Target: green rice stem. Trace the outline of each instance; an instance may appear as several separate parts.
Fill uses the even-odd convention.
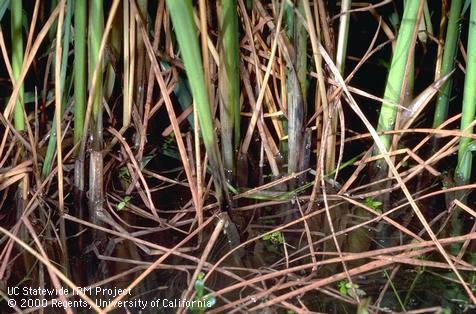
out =
[[[451,3],[445,43],[441,68],[440,75],[442,77],[451,72],[454,68],[457,51],[457,44],[459,39],[461,14],[463,0],[453,0]],[[453,81],[451,76],[441,88],[438,94],[437,99],[433,123],[433,128],[437,128],[439,126],[447,119],[448,109]]]
[[[89,72],[91,76],[98,63],[102,64],[102,60],[99,60],[99,52],[104,29],[104,20],[103,5],[102,1],[96,0],[91,0],[90,5],[90,53]],[[102,85],[103,81],[103,72],[101,66],[97,76],[96,85],[93,90],[92,119],[92,145],[95,150],[100,150],[102,143],[102,109],[103,87]],[[93,86],[90,87],[92,90]]]
[[[183,0],[181,1],[171,0],[166,1],[172,21],[187,75],[197,111],[204,144],[208,155],[214,181],[218,202],[222,205],[229,206],[229,199],[227,191],[225,188],[225,178],[219,149],[210,107],[208,94],[204,79],[204,73],[197,34],[197,30],[194,22],[192,13],[193,9],[191,0]],[[223,204],[224,199],[227,204]]]
[[[418,13],[420,1],[407,1],[405,7],[400,29],[398,34],[396,46],[392,61],[384,94],[384,99],[389,101],[384,101],[382,105],[377,128],[378,132],[394,130],[397,113],[397,107],[391,103],[400,103],[400,99],[404,78],[405,80],[405,71],[406,65],[412,44],[412,39]],[[385,148],[389,151],[391,144],[391,135],[382,135],[380,137]],[[379,153],[377,150],[375,153]]]
[[[219,47],[220,60],[219,75],[220,118],[221,130],[221,143],[224,161],[224,166],[227,172],[231,172],[233,178],[235,153],[238,148],[240,141],[240,89],[239,66],[239,36],[238,27],[237,4],[237,0],[221,0],[219,3],[218,17],[222,43]]]
[[[12,65],[13,77],[16,81],[19,79],[23,63],[23,42],[22,25],[23,9],[21,0],[10,1],[11,17],[11,25],[12,47]],[[23,111],[24,111],[24,105],[23,101],[24,97],[24,89],[22,85],[19,90],[17,101],[14,108],[14,126],[17,130],[22,131],[25,129],[25,123]]]
[[[468,37],[467,59],[465,80],[463,96],[463,103],[461,123],[460,127],[463,133],[469,135],[473,134],[473,128],[468,126],[475,120],[476,104],[476,21],[476,1],[472,1]],[[470,137],[461,137],[460,140],[458,154],[458,164],[456,169],[455,178],[458,183],[465,184],[469,182],[471,174],[472,162],[472,158],[465,158],[470,144],[472,140]]]
[[[60,78],[60,88],[62,93],[61,114],[63,114],[65,109],[65,104],[68,100],[69,90],[65,91],[67,67],[68,63],[67,61],[68,59],[70,36],[71,22],[73,11],[73,5],[72,1],[68,1],[67,3],[65,19],[64,20],[63,34],[62,41],[63,41],[62,48],[63,46],[62,54]],[[56,150],[56,144],[57,128],[56,123],[53,123],[50,133],[50,136],[44,161],[42,171],[42,177],[45,178],[47,177],[51,170],[54,154]],[[56,112],[53,117],[53,121],[55,122]]]
[[[86,92],[87,88],[86,81],[86,67],[87,57],[86,53],[87,27],[87,7],[81,0],[75,0],[74,25],[75,34],[74,43],[74,97],[75,101],[74,114],[74,142],[79,143],[83,135],[86,101]]]

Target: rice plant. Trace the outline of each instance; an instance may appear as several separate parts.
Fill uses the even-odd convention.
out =
[[[188,79],[198,113],[203,140],[207,151],[210,162],[214,182],[218,200],[224,207],[229,206],[228,191],[225,185],[225,177],[216,134],[214,128],[207,90],[204,81],[203,66],[201,60],[198,41],[192,13],[192,4],[190,0],[184,1],[167,1],[167,5],[169,9],[175,30],[175,33],[181,49],[180,50],[187,73]],[[229,119],[230,123],[234,119]]]
[[[461,18],[461,12],[463,1],[459,0],[451,1],[451,5],[449,14],[448,25],[446,32],[446,37],[440,73],[441,77],[451,72],[454,68],[457,50],[457,45],[459,38]],[[438,95],[433,123],[433,127],[435,128],[442,124],[447,118],[449,102],[450,102],[452,85],[453,80],[450,78],[442,87],[439,92]]]
[[[24,52],[23,51],[23,42],[22,19],[22,9],[23,11],[22,1],[10,1],[11,21],[12,50],[12,72],[14,80],[18,80],[22,69]],[[21,86],[18,94],[14,112],[14,125],[16,129],[21,131],[25,129],[24,114],[23,112],[24,108],[24,91],[23,86]]]
[[[219,71],[219,90],[221,133],[221,140],[223,156],[223,162],[226,173],[231,173],[233,178],[235,166],[235,157],[240,141],[241,136],[240,131],[240,111],[239,94],[240,90],[239,67],[239,48],[238,44],[239,34],[238,26],[237,1],[221,1],[218,6],[218,12],[221,36],[222,40],[219,47],[220,64]]]

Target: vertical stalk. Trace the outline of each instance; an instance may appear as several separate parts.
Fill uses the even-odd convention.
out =
[[[23,45],[22,22],[22,0],[10,1],[11,19],[12,52],[12,71],[14,82],[11,82],[15,85],[19,80],[23,63]],[[14,122],[14,128],[19,131],[25,131],[24,106],[24,88],[22,83],[19,89],[16,103],[14,109],[14,114],[13,118]],[[18,185],[16,193],[16,211],[17,219],[20,219],[23,212],[27,196],[28,186],[28,177],[26,176]],[[25,269],[33,269],[35,262],[28,253],[23,253],[23,260]],[[25,152],[21,145],[18,145],[19,155],[19,161],[21,162],[25,157]],[[21,236],[25,239],[30,238],[25,228],[21,228]]]
[[[462,114],[460,128],[464,135],[473,135],[473,127],[469,126],[474,122],[476,110],[476,19],[476,1],[471,0],[471,9],[469,25],[467,55],[466,71],[463,95]],[[459,141],[458,158],[458,163],[454,175],[456,184],[461,185],[468,184],[471,178],[472,164],[472,153],[475,149],[471,138],[467,137],[461,137]],[[456,207],[451,218],[451,236],[461,235],[463,231],[464,223],[460,216],[461,211],[461,207]],[[455,196],[465,203],[466,201],[465,190],[457,192]],[[460,251],[461,245],[456,243],[451,246],[451,253],[456,254]]]
[[[103,170],[102,147],[102,103],[103,93],[102,88],[103,82],[102,61],[99,57],[100,47],[104,29],[104,21],[103,4],[102,0],[90,0],[90,23],[89,27],[90,51],[89,69],[90,83],[94,79],[92,78],[95,67],[99,64],[99,69],[95,86],[89,86],[93,95],[91,123],[92,143],[92,150],[90,158],[90,174],[89,178],[90,182],[89,186],[90,190],[90,208],[93,221],[97,223],[98,214],[102,211],[103,197],[103,185],[102,174]]]
[[[75,104],[74,111],[75,109],[74,124],[74,142],[79,143],[83,135],[86,98],[86,64],[87,58],[86,51],[87,11],[86,13],[87,6],[82,1],[76,0],[75,5],[74,30],[75,30],[74,53],[74,94]]]
[[[336,60],[336,66],[340,73],[343,73],[345,68],[345,63],[347,47],[348,39],[350,13],[343,13],[350,10],[352,1],[350,0],[342,0],[341,3],[341,14],[339,21],[339,29],[337,45]]]
[[[102,1],[98,0],[92,0],[90,4],[90,54],[89,71],[91,76],[97,64],[103,62],[99,58],[99,51],[104,28],[103,5]],[[91,86],[93,95],[92,116],[92,145],[95,150],[100,150],[102,143],[102,85],[103,79],[102,64],[99,69],[100,69],[95,86]]]
[[[136,49],[136,58],[135,79],[135,84],[136,88],[135,95],[135,105],[137,106],[140,117],[143,117],[145,100],[145,96],[146,73],[145,69],[148,68],[147,63],[146,52],[144,43],[142,37],[140,34],[139,28],[136,28],[137,32],[136,35],[136,47],[132,46],[131,49]],[[138,0],[137,5],[138,11],[147,28],[147,22],[148,16],[147,12],[148,0]],[[137,146],[140,141],[140,136],[136,136],[135,140]],[[138,126],[139,130],[138,130],[137,134],[140,134],[140,126]]]
[[[351,9],[352,0],[342,0],[341,5],[339,23],[339,30],[337,42],[336,57],[336,66],[339,72],[343,75],[345,70],[345,65],[347,48],[349,28],[350,13],[347,12]],[[340,98],[330,104],[328,116],[333,117],[330,123],[330,131],[326,140],[328,147],[325,166],[326,173],[331,173],[335,170],[336,164],[335,160],[336,156],[336,147],[337,127],[339,120],[337,112],[341,106],[341,101]],[[328,117],[324,116],[323,126],[326,127]],[[343,146],[341,143],[340,150],[341,155],[343,151]],[[330,86],[331,92],[335,90],[335,88]]]
[[[453,0],[451,3],[445,43],[441,68],[440,77],[442,77],[453,71],[457,52],[457,44],[459,39],[460,29],[460,18],[463,0]],[[451,91],[453,80],[451,76],[442,86],[438,93],[433,123],[433,128],[437,128],[447,119],[449,101],[451,96]]]
[[[18,0],[16,1],[10,1],[11,17],[11,25],[12,47],[12,67],[13,77],[16,81],[19,79],[23,63],[23,45],[22,22],[22,0]],[[19,90],[17,101],[14,110],[14,126],[17,130],[22,131],[25,129],[25,124],[23,111],[24,111],[24,90],[23,85]]]
[[[129,89],[130,82],[129,82],[130,51],[130,30],[129,24],[130,20],[129,13],[130,15],[129,5],[128,1],[123,1],[123,23],[124,27],[123,38],[123,65],[124,69],[123,76],[123,128],[127,127],[130,123],[131,117],[131,103],[129,100]]]
[[[209,66],[210,66],[209,58],[208,43],[208,36],[207,13],[207,5],[206,0],[199,0],[199,5],[200,27],[200,34],[201,32],[200,40],[202,57],[204,68],[204,72],[205,84],[209,93],[210,103],[213,103],[211,95],[212,93],[211,87],[210,72]]]
[[[418,26],[417,21],[423,10],[424,0],[418,1],[406,1],[403,14],[401,25],[399,30],[386,85],[384,95],[384,101],[381,108],[377,130],[380,131],[389,131],[395,129],[398,113],[396,104],[402,104],[409,95],[412,88],[412,78],[413,56],[411,51],[416,40]],[[371,232],[364,228],[360,228],[351,233],[348,243],[350,250],[355,252],[368,249],[370,244]],[[387,175],[387,164],[384,158],[376,162],[375,167],[375,173],[372,174],[372,180],[377,180],[382,178]],[[388,230],[387,225],[381,223],[376,237],[380,240],[383,246],[388,246]],[[380,138],[385,149],[389,151],[392,146],[392,136],[388,135],[381,135]],[[388,202],[388,193],[378,200],[383,203],[384,209]],[[357,209],[356,214],[367,218],[369,214],[361,209]],[[373,153],[378,155],[381,151],[375,146]],[[384,189],[387,187],[385,182],[377,188]]]
[[[399,103],[405,75],[406,64],[412,47],[412,39],[414,30],[418,16],[419,7],[421,1],[407,1],[405,5],[403,17],[400,30],[397,39],[396,47],[394,53],[384,94],[384,99],[389,102],[383,101],[378,123],[377,131],[388,131],[393,130],[395,124],[397,113],[397,107],[394,105]],[[388,135],[382,135],[380,137],[386,150],[390,149],[392,136]],[[374,154],[378,154],[378,149],[376,149]]]
[[[109,41],[109,52],[105,62],[103,95],[105,100],[109,101],[113,93],[116,80],[116,70],[117,60],[121,57],[122,39],[123,33],[122,20],[121,16],[117,15],[113,20],[110,32]]]
[[[62,54],[62,49],[68,51],[68,46],[62,47],[62,32],[65,7],[65,0],[60,3],[60,12],[58,22],[56,41],[55,69],[54,73],[55,81],[55,122],[57,133],[56,139],[57,153],[58,177],[58,204],[59,202],[58,210],[60,217],[59,224],[60,228],[60,239],[62,246],[62,263],[65,268],[66,275],[69,275],[69,263],[66,239],[66,233],[64,217],[64,199],[63,176],[62,149],[61,144],[61,129],[62,107],[62,100],[64,84],[64,79],[61,78]],[[70,7],[72,6],[70,2]],[[67,39],[69,40],[69,35]]]
[[[220,66],[219,69],[219,89],[220,111],[221,134],[222,140],[221,142],[223,154],[225,171],[233,177],[234,169],[234,160],[235,152],[240,142],[240,107],[239,100],[240,90],[239,67],[238,21],[236,0],[220,0],[218,7],[219,26],[221,37],[221,43],[219,47]]]
[[[64,33],[62,37],[60,37],[62,42],[62,46],[60,76],[58,77],[58,81],[60,85],[61,96],[62,98],[60,114],[60,120],[63,115],[65,108],[64,103],[66,103],[69,95],[65,91],[66,74],[69,49],[71,21],[73,13],[73,2],[68,0],[66,10],[66,14],[64,18]],[[50,136],[48,144],[42,171],[42,176],[43,178],[47,177],[51,169],[53,159],[54,155],[56,149],[57,127],[54,122],[50,131]],[[54,121],[56,118],[56,111],[54,115]],[[55,68],[57,60],[54,60]],[[55,76],[55,81],[57,80]]]
[[[194,130],[194,136],[196,167],[196,180],[198,199],[196,208],[198,224],[199,228],[203,223],[203,208],[202,204],[203,190],[203,184],[204,178],[203,176],[200,143],[200,130],[198,118],[198,111],[196,108],[196,104],[192,101],[190,93],[186,92],[185,95],[189,95],[191,105],[194,106],[192,123],[190,123]],[[207,5],[206,0],[199,0],[200,31],[200,40],[203,64],[204,64],[204,77],[210,103],[212,103],[212,96],[209,66],[210,66],[209,57],[208,44]],[[176,89],[183,84],[183,89],[188,91],[185,83],[181,84],[177,84]],[[202,232],[199,235],[199,242],[202,242]],[[179,74],[179,80],[183,74]],[[186,80],[182,78],[182,82]],[[179,101],[180,103],[180,96]]]
[[[80,143],[83,136],[86,106],[87,76],[87,6],[83,1],[75,0],[74,15],[74,60],[73,64],[74,78],[74,97],[75,101],[74,108],[74,144]],[[84,202],[85,187],[84,180],[84,161],[80,158],[76,158],[74,172],[74,201],[76,205],[74,208],[74,215],[80,218],[84,218],[86,213]],[[75,243],[76,253],[78,257],[81,255],[86,244],[86,239],[84,235],[81,231],[85,229],[78,225],[76,230],[80,235]],[[87,284],[86,273],[83,269],[79,269],[76,278],[79,284]],[[76,266],[73,257],[72,268]],[[80,148],[77,152],[77,157],[79,157]],[[72,251],[72,257],[74,256]]]
[[[336,152],[336,143],[337,123],[336,106],[335,102],[326,103],[328,102],[323,100],[322,105],[323,110],[322,125],[322,142],[325,146],[324,173],[331,173],[335,170]],[[322,0],[316,0],[314,7],[314,13],[316,21],[316,27],[318,30],[319,36],[324,46],[329,53],[332,58],[335,53],[335,49],[333,41],[331,39],[331,35],[328,23],[328,15],[326,9],[326,3]],[[329,92],[334,88],[330,87]]]
[[[468,37],[467,62],[463,98],[463,103],[461,123],[461,129],[464,134],[471,135],[473,132],[473,128],[468,126],[475,120],[476,104],[476,21],[476,1],[473,0],[471,4],[471,10]],[[470,137],[461,137],[458,152],[458,164],[456,169],[455,178],[459,184],[466,184],[469,182],[471,174],[472,162],[471,153],[469,147],[472,140]]]
[[[210,104],[207,89],[204,80],[204,72],[200,54],[200,50],[193,17],[191,0],[178,1],[172,0],[167,0],[166,2],[172,21],[189,81],[192,93],[198,114],[201,132],[205,146],[209,159],[215,186],[217,199],[221,206],[225,208],[230,205],[227,190],[225,186],[225,177],[222,165],[221,158],[214,126]]]
[[[349,28],[350,13],[347,12],[351,9],[352,0],[342,0],[341,4],[339,24],[339,28],[336,53],[336,65],[337,69],[344,77]],[[337,147],[336,143],[338,119],[338,109],[342,106],[340,98],[336,98],[331,104],[330,107],[334,111],[333,118],[331,122],[330,133],[331,136],[329,142],[332,146],[329,147],[328,154],[333,150],[333,155],[331,160],[326,165],[326,173],[330,174],[336,169],[335,158],[335,151]],[[336,226],[342,227],[347,224],[349,212],[348,206],[344,205],[338,205],[330,214],[332,223]],[[331,249],[337,251],[337,247],[342,247],[342,240],[339,240],[335,246],[330,243],[328,247],[326,243],[325,250]],[[352,238],[359,238],[361,234],[359,229],[350,233],[348,238],[350,243]],[[331,228],[330,224],[328,222],[324,222],[324,232],[330,232]],[[344,147],[341,141],[340,148],[338,155],[343,154]],[[335,90],[335,87],[330,86],[330,93]],[[366,238],[362,243],[368,242]],[[355,248],[351,246],[351,250],[355,250]],[[337,166],[339,168],[339,160]]]
[[[290,59],[286,67],[286,71],[287,79],[286,83],[288,107],[288,144],[289,148],[288,157],[288,173],[293,173],[301,171],[301,167],[304,151],[304,140],[303,142],[304,128],[305,104],[307,92],[307,34],[305,28],[301,19],[295,17],[293,12],[292,20],[293,26],[288,32],[292,45],[288,49]],[[304,14],[303,1],[301,0],[297,4],[297,8],[301,14]]]

